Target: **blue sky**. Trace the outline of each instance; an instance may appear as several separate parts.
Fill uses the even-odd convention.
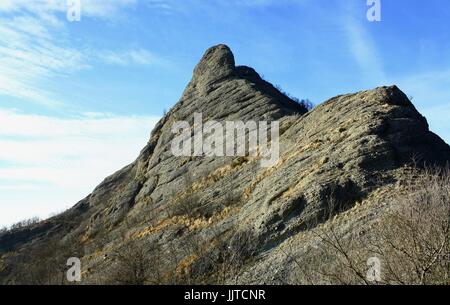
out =
[[[336,95],[395,83],[412,98],[416,106],[428,119],[433,130],[450,143],[450,26],[450,2],[442,0],[417,1],[401,0],[381,0],[381,22],[369,22],[365,16],[368,8],[366,0],[81,0],[81,22],[69,22],[66,18],[66,0],[1,0],[0,8],[0,226],[34,215],[42,217],[63,210],[88,194],[103,178],[133,160],[148,139],[151,129],[164,110],[175,104],[191,76],[193,68],[207,48],[218,43],[227,43],[234,51],[237,63],[252,66],[265,78],[295,96],[309,99],[316,104]]]

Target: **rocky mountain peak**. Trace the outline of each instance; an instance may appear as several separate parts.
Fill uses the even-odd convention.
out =
[[[123,253],[131,243],[145,247],[145,254],[158,268],[156,274],[175,274],[169,283],[178,282],[184,274],[193,274],[198,283],[214,279],[214,265],[223,263],[222,252],[235,244],[255,244],[251,251],[241,253],[243,262],[252,259],[252,267],[248,269],[238,266],[239,283],[275,283],[272,270],[283,270],[288,264],[280,257],[289,241],[323,222],[327,222],[329,215],[358,211],[367,212],[361,208],[387,186],[392,186],[398,181],[403,169],[414,158],[421,163],[442,165],[450,162],[450,147],[429,129],[426,120],[397,86],[381,87],[371,90],[334,97],[309,111],[262,78],[252,68],[244,66],[236,67],[233,54],[227,46],[219,45],[208,49],[195,69],[193,77],[179,101],[155,127],[150,140],[136,161],[107,178],[88,196],[68,211],[36,225],[0,235],[0,264],[3,257],[8,268],[0,269],[0,281],[14,281],[17,262],[28,261],[27,253],[50,242],[83,248],[82,258],[85,271],[85,283],[97,283],[103,272],[113,272],[115,262],[104,259],[114,253]],[[238,156],[208,157],[200,155],[175,156],[171,150],[173,124],[181,120],[195,123],[194,113],[201,113],[204,121],[280,121],[279,158],[273,167],[260,167],[259,156]],[[358,218],[354,217],[347,221],[354,227],[365,224],[369,216],[380,213],[377,207]],[[295,244],[294,248],[300,252],[302,247]],[[161,283],[168,283],[170,279],[162,279]],[[330,207],[330,202],[336,203],[336,207]],[[351,228],[345,223],[342,228]]]
[[[229,76],[234,73],[235,67],[235,61],[234,56],[232,52],[229,47],[223,44],[219,44],[221,45],[214,46],[208,49],[203,56],[199,63],[196,67],[194,71],[194,75],[193,79],[198,82],[202,83],[206,82],[206,83],[214,81]]]
[[[253,68],[245,66],[236,66],[234,55],[228,46],[221,44],[209,48],[204,54],[194,70],[192,79],[185,90],[180,100],[168,114],[168,118],[162,120],[171,122],[170,116],[179,119],[191,120],[194,113],[202,113],[205,118],[220,120],[232,120],[237,119],[245,121],[250,120],[263,120],[278,119],[283,116],[293,114],[303,114],[307,112],[306,108],[295,101],[268,82],[262,79]]]

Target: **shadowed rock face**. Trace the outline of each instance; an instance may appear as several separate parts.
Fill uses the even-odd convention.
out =
[[[282,242],[318,222],[324,221],[329,200],[337,202],[341,210],[349,209],[382,186],[394,183],[399,169],[415,158],[416,162],[443,165],[450,159],[450,147],[437,136],[429,131],[426,119],[420,115],[405,95],[396,86],[386,87],[332,98],[309,112],[265,81],[251,67],[236,66],[233,54],[226,45],[209,48],[195,69],[193,77],[179,101],[155,127],[149,141],[135,162],[106,179],[86,198],[69,211],[26,230],[0,235],[0,254],[12,251],[20,254],[48,239],[59,239],[63,243],[82,245],[85,250],[82,266],[88,270],[86,282],[112,266],[98,256],[120,250],[123,244],[129,241],[153,245],[146,255],[158,261],[163,273],[174,271],[180,278],[188,269],[206,282],[213,267],[205,263],[205,257],[220,257],[224,242],[246,234],[257,244],[249,255],[255,258],[255,266],[260,268],[258,275],[246,274],[245,282],[271,283],[271,273],[263,258],[275,252]],[[202,112],[204,120],[230,121],[235,120],[249,121],[280,120],[280,161],[272,168],[261,168],[258,157],[242,157],[236,158],[174,157],[170,149],[173,123],[182,119],[192,123],[194,112]],[[14,277],[15,256],[9,255],[5,262],[10,266],[4,278]],[[172,259],[160,260],[159,251],[171,252]]]

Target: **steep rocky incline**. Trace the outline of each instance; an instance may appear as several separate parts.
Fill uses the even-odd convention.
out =
[[[265,266],[264,257],[275,250],[284,241],[315,224],[326,220],[330,200],[337,203],[339,210],[349,209],[381,187],[395,182],[395,172],[414,158],[418,163],[444,164],[450,160],[450,147],[429,130],[426,119],[420,115],[404,93],[394,86],[335,97],[316,107],[310,112],[265,81],[251,68],[243,66],[236,67],[233,54],[227,46],[219,45],[208,50],[195,69],[193,77],[179,101],[161,120],[154,129],[149,141],[135,162],[106,179],[86,198],[69,211],[33,227],[0,236],[0,253],[13,252],[4,257],[5,263],[12,262],[31,245],[37,246],[45,240],[57,238],[63,243],[77,244],[83,248],[83,267],[88,282],[115,265],[103,258],[112,252],[119,251],[129,240],[150,246],[146,255],[159,261],[162,274],[174,274],[179,281],[190,272],[196,274],[196,281],[208,280],[216,267],[223,262],[224,244],[243,241],[255,245],[245,257],[255,257],[254,266]],[[273,167],[261,168],[260,157],[176,157],[171,152],[172,124],[183,119],[193,124],[194,113],[202,113],[203,120],[230,121],[280,121],[280,159]],[[270,273],[267,269],[267,277],[257,281],[270,282]],[[161,259],[161,253],[170,253],[170,258]],[[10,268],[9,275],[15,272]]]

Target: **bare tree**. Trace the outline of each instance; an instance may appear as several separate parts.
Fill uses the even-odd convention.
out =
[[[104,281],[106,284],[131,285],[154,285],[161,284],[162,278],[159,268],[158,256],[154,248],[141,241],[130,241],[119,249],[110,254],[105,255],[104,259],[112,261],[111,268]]]
[[[406,192],[396,197],[393,207],[381,220],[375,231],[375,237],[371,245],[374,252],[380,255],[383,260],[385,267],[384,282],[399,284],[417,284],[421,285],[432,284],[450,284],[450,175],[448,170],[426,170],[422,172],[414,171],[412,177],[406,181]]]
[[[16,271],[11,280],[11,284],[40,285],[63,285],[68,284],[66,277],[67,266],[66,265],[68,257],[82,257],[81,249],[78,248],[75,243],[66,242],[62,242],[55,240],[41,243],[30,249],[25,253],[20,253],[14,263]]]
[[[20,221],[12,225],[11,224],[10,230],[16,230],[27,227],[31,226],[40,222],[40,220],[38,217],[34,217],[32,218]]]
[[[448,170],[434,170],[426,169],[422,171],[415,169],[406,177],[403,188],[390,199],[389,209],[383,211],[378,221],[368,229],[346,232],[340,227],[331,222],[323,228],[310,231],[320,242],[318,249],[310,249],[300,257],[294,257],[291,253],[290,258],[298,270],[300,282],[312,284],[321,283],[348,284],[450,284],[450,175]],[[374,256],[381,261],[381,277],[378,282],[368,281],[367,276],[367,259]]]

